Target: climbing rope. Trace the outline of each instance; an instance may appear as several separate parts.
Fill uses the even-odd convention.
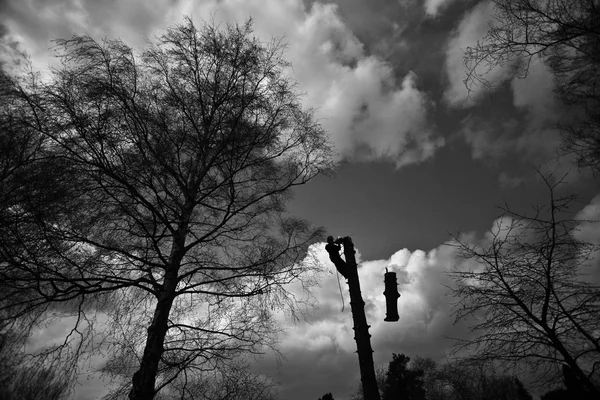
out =
[[[337,278],[338,286],[339,288],[342,305],[342,308],[341,312],[343,312],[345,308],[343,296],[340,282],[339,277],[340,275],[336,268]]]

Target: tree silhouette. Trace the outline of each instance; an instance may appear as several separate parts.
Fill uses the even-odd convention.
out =
[[[319,398],[318,400],[334,400],[334,399],[331,393],[326,393],[326,394]]]
[[[389,364],[382,392],[382,400],[398,400],[402,399],[413,400],[425,400],[425,391],[423,387],[423,378],[424,372],[420,370],[412,370],[407,367],[410,360],[409,356],[393,354],[393,359]]]
[[[527,390],[524,386],[522,382],[517,378],[513,378],[515,379],[515,384],[517,388],[516,399],[519,400],[533,400],[532,396]]]
[[[594,397],[585,391],[584,387],[577,376],[576,376],[568,365],[563,364],[562,369],[562,375],[564,386],[563,388],[559,388],[548,392],[541,396],[541,400],[556,400],[571,399],[592,400]]]
[[[593,383],[597,378],[596,366],[600,361],[600,349],[598,331],[598,302],[600,287],[586,280],[585,275],[597,246],[577,240],[574,233],[581,222],[569,218],[569,206],[575,198],[571,195],[559,196],[556,189],[563,181],[552,183],[544,177],[550,199],[546,207],[537,207],[534,215],[522,215],[507,208],[505,214],[498,219],[495,227],[481,244],[470,243],[466,238],[459,238],[455,243],[462,257],[475,262],[468,269],[459,267],[451,275],[458,285],[452,290],[457,300],[454,310],[457,320],[473,318],[472,337],[457,342],[457,349],[470,349],[473,359],[483,362],[499,362],[510,367],[525,362],[539,374],[542,386],[554,381],[560,372],[557,367],[564,363],[583,390],[589,394],[600,394],[600,389]]]
[[[12,104],[6,111],[17,130],[33,137],[32,157],[25,157],[27,170],[38,171],[40,179],[21,179],[23,168],[9,169],[1,184],[15,186],[14,195],[2,197],[0,208],[4,224],[0,232],[0,276],[4,289],[2,311],[15,318],[34,312],[49,319],[54,313],[73,316],[74,325],[63,346],[77,351],[100,350],[111,355],[104,371],[130,382],[130,399],[150,399],[163,388],[178,380],[180,375],[205,372],[245,352],[259,353],[264,346],[273,346],[277,331],[271,312],[276,308],[297,312],[300,301],[287,292],[285,284],[298,280],[309,286],[316,266],[306,261],[308,246],[322,238],[322,231],[284,213],[291,188],[303,184],[331,167],[329,143],[310,111],[302,110],[294,84],[286,77],[282,46],[278,40],[265,45],[253,37],[251,22],[220,28],[209,24],[199,29],[188,19],[156,38],[140,56],[119,40],[99,43],[86,35],[56,41],[61,63],[47,83],[30,74],[27,78],[9,80]]]

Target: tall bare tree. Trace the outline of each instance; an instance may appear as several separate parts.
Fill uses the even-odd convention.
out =
[[[454,244],[463,258],[469,261],[451,273],[456,283],[453,293],[456,299],[454,311],[457,320],[472,321],[472,335],[458,342],[458,350],[468,350],[474,360],[485,361],[498,361],[510,366],[526,363],[540,376],[540,382],[546,383],[560,376],[561,365],[566,364],[589,395],[600,395],[598,384],[600,361],[600,287],[590,281],[588,277],[597,246],[576,239],[574,233],[581,221],[571,219],[569,207],[574,199],[572,195],[560,196],[557,189],[561,182],[552,183],[546,180],[550,198],[546,206],[536,208],[534,215],[523,215],[509,209],[497,220],[496,225],[482,240],[471,243],[467,238],[458,238]]]
[[[556,92],[559,98],[571,107],[572,119],[560,125],[564,133],[564,150],[575,153],[580,167],[589,167],[596,173],[600,172],[600,89],[600,80],[597,71],[600,66],[600,3],[596,0],[492,0],[495,7],[495,13],[486,36],[479,41],[476,46],[466,49],[464,61],[467,69],[466,85],[469,89],[477,85],[490,85],[486,75],[494,68],[505,65],[514,65],[518,76],[523,77],[527,75],[532,60],[537,59],[546,64],[554,74],[556,81]]]
[[[47,206],[37,207],[34,200],[42,195],[32,180],[12,178],[22,186],[23,197],[6,199],[3,209],[11,218],[0,240],[0,277],[7,291],[2,296],[18,300],[4,302],[4,312],[14,315],[37,309],[73,315],[72,342],[85,349],[85,340],[113,356],[104,370],[131,379],[130,399],[149,399],[180,376],[213,369],[221,362],[244,352],[260,352],[265,345],[273,345],[277,330],[271,312],[276,308],[296,309],[299,300],[286,290],[286,284],[297,280],[309,285],[315,266],[305,261],[309,245],[322,238],[322,231],[284,213],[292,188],[331,168],[330,148],[325,134],[309,110],[304,110],[287,73],[281,42],[263,43],[253,36],[251,22],[223,27],[208,24],[199,29],[188,19],[168,30],[139,55],[120,41],[97,42],[86,35],[56,42],[61,65],[47,82],[31,79],[13,85],[20,125],[43,140],[37,151],[44,156],[34,163],[53,189]],[[29,293],[25,298],[14,297],[19,293]]]

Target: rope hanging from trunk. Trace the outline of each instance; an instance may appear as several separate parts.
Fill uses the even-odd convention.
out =
[[[343,312],[345,307],[343,297],[342,290],[339,278],[340,275],[336,268],[337,278],[338,286],[339,288],[342,305],[342,308],[341,312]]]

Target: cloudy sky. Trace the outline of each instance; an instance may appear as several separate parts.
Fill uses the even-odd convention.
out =
[[[217,21],[254,19],[255,33],[264,39],[281,36],[288,45],[287,56],[307,107],[313,107],[336,147],[340,166],[334,177],[321,177],[297,190],[289,211],[327,228],[333,236],[352,236],[362,259],[360,274],[377,364],[387,364],[393,352],[444,359],[450,342],[443,337],[465,334],[465,326],[452,324],[443,273],[459,263],[452,249],[443,245],[451,234],[466,233],[482,239],[505,201],[519,211],[545,200],[545,193],[535,170],[569,172],[567,189],[581,193],[580,215],[600,219],[599,182],[573,168],[570,160],[555,154],[559,136],[554,127],[566,114],[552,95],[553,80],[544,66],[534,62],[526,79],[511,76],[510,67],[493,69],[488,77],[499,88],[492,92],[476,88],[470,95],[463,84],[464,70],[461,52],[484,34],[494,10],[487,0],[339,0],[335,1],[281,0],[4,0],[0,2],[0,61],[17,48],[31,56],[34,67],[44,73],[53,62],[50,39],[86,33],[96,38],[119,38],[135,49],[144,49],[145,38],[160,34],[163,29],[189,15],[197,24],[214,16]],[[281,338],[281,351],[287,356],[279,367],[270,353],[256,363],[256,370],[270,374],[281,383],[281,399],[315,399],[329,391],[338,399],[345,399],[358,387],[358,366],[347,294],[343,313],[336,274],[328,273],[314,293],[320,305],[307,320],[295,324],[284,318],[288,334]],[[398,272],[401,296],[399,303],[401,319],[396,323],[384,323],[383,272],[386,267]],[[91,399],[104,393],[104,384],[92,375],[77,388],[75,399]],[[583,233],[597,239],[600,231],[590,227]],[[329,263],[321,247],[322,262]]]

